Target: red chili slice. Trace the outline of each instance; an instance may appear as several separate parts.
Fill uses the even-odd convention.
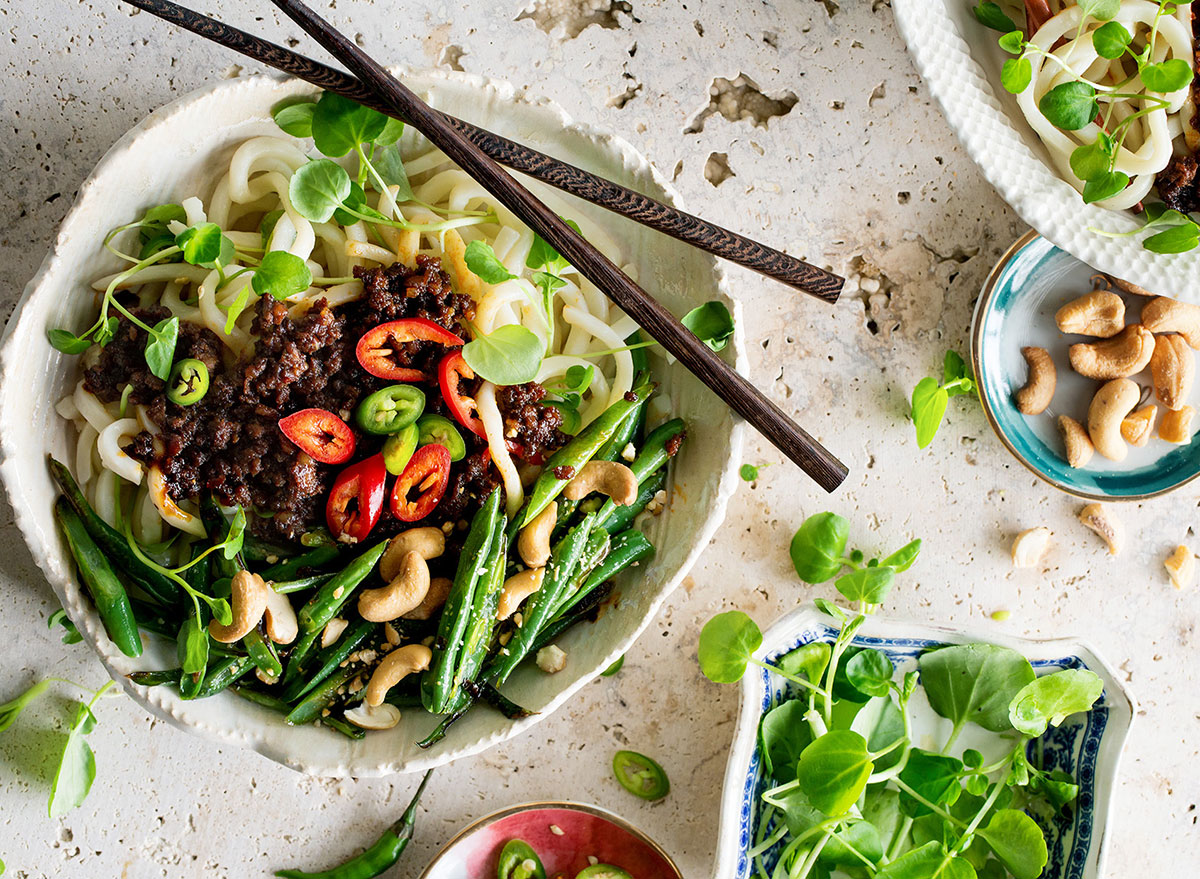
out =
[[[443,357],[438,367],[440,389],[443,397],[454,418],[464,427],[486,441],[486,433],[482,422],[478,416],[477,404],[474,398],[461,392],[459,386],[461,379],[469,380],[475,378],[475,374],[468,364],[460,351],[452,351]]]
[[[385,492],[386,468],[381,454],[376,454],[345,469],[340,473],[331,490],[326,507],[326,518],[328,527],[336,539],[349,539],[355,542],[363,541],[379,520],[382,511]]]
[[[449,449],[439,444],[431,444],[421,447],[416,451],[402,474],[395,480],[390,497],[390,512],[398,519],[405,522],[414,522],[426,518],[440,502],[447,488],[450,475],[451,459]],[[411,501],[409,495],[415,489],[420,493]]]
[[[419,370],[397,364],[393,356],[398,345],[414,341],[428,341],[459,348],[465,343],[460,337],[434,322],[423,318],[412,318],[383,323],[370,330],[361,337],[356,346],[356,356],[361,366],[372,375],[392,381],[403,382],[417,381],[429,378]]]
[[[353,431],[344,421],[332,412],[318,408],[308,408],[282,418],[278,421],[279,428],[289,440],[317,462],[328,464],[340,464],[349,460],[354,454],[356,441]]]

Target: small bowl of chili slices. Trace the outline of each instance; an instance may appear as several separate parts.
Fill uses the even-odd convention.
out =
[[[544,802],[512,806],[477,820],[450,840],[423,871],[418,879],[511,879],[543,877],[547,879],[683,879],[679,869],[660,846],[623,819],[596,806],[565,802]]]

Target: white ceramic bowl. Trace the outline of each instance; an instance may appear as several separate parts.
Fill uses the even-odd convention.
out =
[[[312,91],[305,83],[259,76],[223,82],[188,95],[151,114],[116,143],[85,183],[38,275],[30,282],[7,327],[0,356],[0,472],[26,543],[67,611],[108,669],[134,699],[170,723],[221,741],[253,749],[281,763],[311,774],[366,776],[418,771],[481,751],[538,723],[629,648],[710,540],[736,485],[741,443],[741,423],[678,363],[657,377],[671,411],[689,420],[689,439],[675,460],[671,508],[651,523],[647,534],[658,549],[657,557],[619,584],[619,602],[597,622],[560,639],[570,658],[567,669],[553,676],[526,667],[514,674],[506,692],[537,714],[514,722],[491,710],[476,710],[457,724],[445,741],[427,752],[414,746],[437,722],[420,711],[407,711],[399,727],[354,742],[322,728],[287,728],[278,715],[229,694],[187,703],[171,687],[141,688],[125,680],[129,671],[174,667],[175,646],[147,636],[145,655],[135,660],[123,656],[108,640],[96,615],[77,585],[52,518],[53,488],[46,466],[46,453],[73,462],[71,429],[55,412],[54,405],[77,380],[78,360],[53,350],[45,339],[48,326],[80,326],[95,316],[90,281],[113,266],[100,247],[105,232],[142,214],[147,207],[211,189],[215,162],[227,162],[234,146],[249,137],[277,132],[268,111],[281,100]],[[675,198],[668,183],[624,140],[570,120],[558,107],[519,97],[511,86],[464,74],[403,71],[407,83],[438,107],[668,202]],[[706,300],[720,299],[734,311],[737,330],[724,355],[744,373],[746,366],[736,306],[712,257],[602,210],[560,197],[567,212],[587,212],[619,242],[645,288],[678,314]]]
[[[1200,249],[1185,254],[1160,255],[1144,250],[1138,236],[1116,239],[1103,236],[1101,232],[1126,232],[1142,225],[1128,212],[1116,212],[1083,203],[1079,194],[1054,171],[1044,148],[1018,108],[1015,98],[1001,87],[999,76],[1005,55],[997,44],[998,33],[979,24],[972,12],[974,0],[892,0],[895,19],[916,66],[965,149],[1006,202],[1029,224],[1054,244],[1097,269],[1131,281],[1151,291],[1200,303]]]
[[[1026,656],[1039,674],[1067,667],[1087,668],[1099,675],[1105,684],[1102,697],[1087,715],[1074,717],[1043,736],[1047,765],[1072,771],[1081,790],[1069,816],[1056,818],[1047,831],[1050,855],[1043,879],[1097,879],[1102,876],[1106,834],[1109,830],[1114,787],[1122,751],[1136,708],[1133,698],[1110,667],[1085,642],[1070,638],[1035,640],[870,616],[851,643],[885,652],[901,673],[915,669],[919,653],[936,645],[984,642],[1012,648]],[[714,879],[749,879],[752,871],[747,854],[757,826],[759,795],[767,787],[757,747],[760,719],[769,709],[795,694],[785,680],[756,668],[743,676],[739,714],[724,782]],[[770,661],[804,644],[819,640],[833,640],[837,633],[829,617],[809,605],[786,614],[766,631],[756,658]],[[911,702],[914,738],[931,734],[936,741],[945,741],[952,724],[934,713],[919,686]],[[995,735],[968,724],[958,743],[982,751],[987,759],[998,758]]]

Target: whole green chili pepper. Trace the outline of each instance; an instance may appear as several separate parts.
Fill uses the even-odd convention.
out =
[[[80,580],[90,595],[110,640],[127,656],[136,657],[142,654],[142,643],[128,594],[103,553],[88,533],[81,517],[65,498],[60,497],[55,504],[54,513],[76,564]]]
[[[306,724],[318,719],[323,711],[336,699],[338,689],[351,681],[361,670],[353,668],[344,668],[335,673],[320,685],[309,692],[303,699],[298,702],[285,719],[286,724],[294,726]]]
[[[652,431],[647,437],[630,468],[640,483],[665,465],[673,455],[672,449],[677,452],[679,445],[686,436],[686,426],[682,419],[672,419]],[[609,498],[599,510],[598,522],[601,526],[618,510],[617,505]]]
[[[434,770],[428,770],[413,797],[399,820],[388,828],[373,845],[357,856],[336,867],[320,872],[307,872],[296,870],[280,870],[274,874],[281,879],[371,879],[380,875],[394,865],[403,853],[413,836],[417,805]]]
[[[615,506],[608,518],[597,526],[610,534],[614,534],[627,529],[636,517],[643,512],[657,493],[665,487],[669,468],[661,467],[640,483],[637,496],[633,503],[625,506]]]
[[[349,600],[357,587],[372,571],[387,546],[386,539],[372,547],[352,561],[339,573],[322,585],[298,613],[300,632],[307,634],[321,631]]]

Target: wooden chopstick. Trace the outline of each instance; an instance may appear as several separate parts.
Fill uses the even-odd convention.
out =
[[[679,361],[827,491],[833,491],[847,477],[846,467],[685,327],[667,309],[639,287],[600,252],[420,98],[300,0],[270,0],[347,67],[392,110],[410,121],[436,146],[567,259]]]
[[[705,251],[775,279],[826,302],[836,303],[845,280],[841,277],[560,160],[446,114],[441,114],[446,123],[499,163]],[[358,79],[317,61],[166,0],[124,0],[134,6],[257,61],[397,118],[405,118]]]

